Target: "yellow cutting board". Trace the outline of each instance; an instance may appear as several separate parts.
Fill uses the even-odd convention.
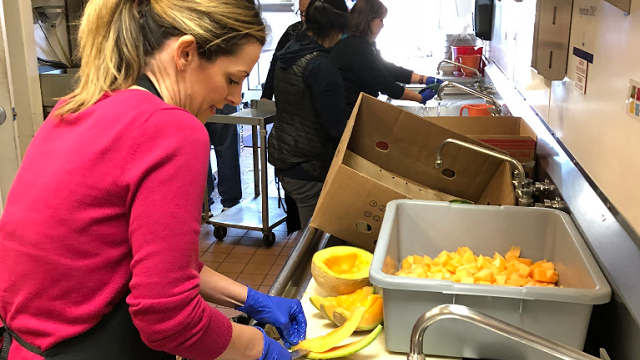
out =
[[[309,300],[310,296],[317,295],[325,297],[329,296],[319,288],[312,278],[301,300],[302,304],[307,320],[307,338],[311,338],[323,335],[336,328],[336,325],[325,319],[320,312],[316,310]],[[374,342],[364,349],[358,352],[340,359],[349,360],[375,360],[379,359],[390,360],[406,360],[406,354],[386,351],[384,329]],[[366,336],[369,332],[366,331],[362,332],[356,332],[343,342],[343,344],[350,343],[358,340]],[[432,357],[426,357],[425,360],[456,360],[460,358]]]

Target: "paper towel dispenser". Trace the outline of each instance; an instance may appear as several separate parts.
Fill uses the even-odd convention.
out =
[[[534,29],[534,33],[532,57],[532,66],[540,75],[549,80],[563,80],[566,74],[567,69],[571,23],[573,4],[573,0],[537,0],[536,7],[536,17]]]
[[[485,40],[491,40],[492,38],[493,27],[494,9],[494,0],[476,0],[475,5],[473,17],[473,23],[475,35],[479,38]]]

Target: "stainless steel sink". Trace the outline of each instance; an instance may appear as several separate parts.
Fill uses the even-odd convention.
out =
[[[446,97],[439,103],[435,100],[429,100],[425,106],[412,101],[404,100],[397,100],[391,99],[386,101],[393,105],[417,115],[424,117],[431,116],[459,116],[461,107],[466,104],[480,104],[485,103],[484,99],[468,96],[470,95],[461,95],[457,96]]]
[[[448,81],[456,83],[470,88],[475,89],[478,82],[484,86],[484,79],[478,79],[470,77],[457,77],[453,75],[444,75],[437,77],[443,81]],[[453,88],[451,89],[446,89],[445,92],[446,95],[467,95],[466,93],[457,89]],[[419,92],[425,85],[413,84],[406,85],[406,89],[416,92]]]

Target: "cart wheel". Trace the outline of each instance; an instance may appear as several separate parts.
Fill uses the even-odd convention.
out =
[[[263,236],[263,244],[267,247],[271,247],[274,245],[276,238],[275,234],[272,231],[271,233],[265,234]]]
[[[227,229],[226,227],[218,226],[219,227],[214,227],[214,229],[213,234],[216,239],[221,241],[226,237],[227,233]]]

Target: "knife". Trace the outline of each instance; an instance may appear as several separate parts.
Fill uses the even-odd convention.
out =
[[[297,359],[306,355],[311,351],[303,349],[299,349],[297,350],[291,351],[290,353],[292,360]]]

